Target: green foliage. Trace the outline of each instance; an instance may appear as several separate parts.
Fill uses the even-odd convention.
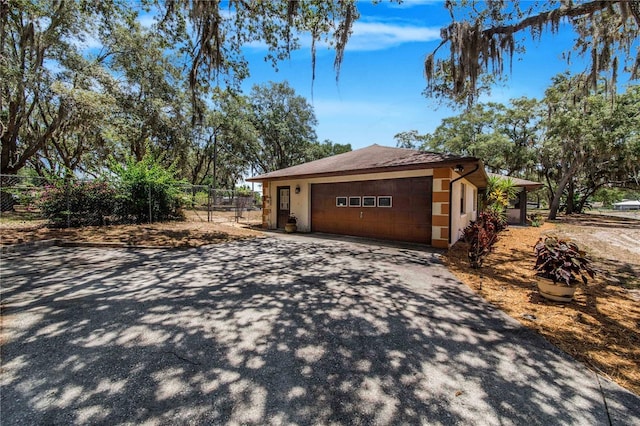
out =
[[[624,190],[626,189],[618,188],[602,187],[594,194],[593,199],[594,202],[601,202],[605,208],[612,208],[613,204],[621,201],[625,199],[635,200],[636,199],[640,199],[640,191]]]
[[[0,5],[0,76],[0,135],[1,139],[0,173],[14,174],[24,167],[32,166],[41,174],[63,175],[66,171],[99,176],[110,155],[124,163],[128,155],[139,161],[148,153],[165,166],[173,165],[178,173],[195,184],[209,183],[217,187],[231,188],[252,166],[259,172],[325,155],[325,146],[318,152],[308,148],[315,140],[313,111],[305,100],[285,92],[283,83],[273,92],[256,90],[259,100],[238,95],[241,81],[249,75],[243,49],[255,42],[267,44],[266,59],[275,64],[299,47],[298,34],[309,34],[317,42],[326,42],[339,53],[335,63],[338,68],[353,23],[358,17],[356,2],[320,2],[315,0],[290,2],[263,2],[257,7],[250,2],[184,1],[157,2],[152,0],[138,2],[116,1],[5,1]],[[151,8],[158,12],[153,30],[141,25],[137,16]],[[88,41],[99,41],[101,49],[87,49]],[[272,109],[267,104],[272,94],[277,105]],[[260,123],[261,141],[257,136],[254,123]],[[183,66],[192,59],[192,69]],[[281,150],[275,146],[281,140],[284,145]],[[215,69],[217,79],[209,78]]]
[[[102,180],[88,181],[66,181],[60,180],[54,184],[46,186],[39,200],[39,207],[43,216],[48,219],[51,225],[57,227],[63,227],[69,225],[73,227],[92,225],[103,225],[107,223],[109,218],[116,211],[117,197],[116,189],[108,183]]]
[[[209,197],[207,191],[196,191],[198,192],[191,193],[188,197],[188,205],[192,208],[203,206],[207,206],[209,201]]]
[[[103,38],[104,49],[110,53],[104,61],[110,72],[118,76],[117,81],[110,80],[104,89],[113,99],[113,105],[106,124],[110,130],[109,141],[119,148],[117,153],[122,159],[131,154],[138,162],[148,153],[164,164],[181,164],[186,162],[187,146],[190,140],[188,121],[189,109],[188,99],[184,93],[181,70],[173,61],[172,52],[161,34],[144,28],[139,22],[114,22],[111,29],[112,36]]]
[[[517,189],[512,179],[508,177],[504,177],[492,175],[488,177],[486,201],[486,209],[499,215],[504,215],[508,206],[510,201],[517,196]]]
[[[240,186],[236,187],[235,191],[237,196],[246,197],[251,197],[252,193],[251,188],[247,185],[242,185],[244,186]]]
[[[601,188],[639,188],[640,182],[640,87],[630,85],[623,94],[611,94],[609,89],[613,84],[609,81],[593,90],[591,83],[582,76],[561,75],[555,76],[542,101],[525,98],[512,99],[509,106],[491,103],[474,105],[457,116],[444,119],[432,134],[422,136],[413,131],[395,135],[401,144],[424,139],[420,149],[481,158],[490,171],[546,183],[547,199],[543,201],[550,207],[549,217],[553,219],[562,207],[567,213],[580,212],[589,206],[590,199]],[[491,208],[499,210],[508,196],[501,192],[495,193],[490,188],[487,195],[497,201]]]
[[[411,131],[400,132],[393,136],[396,141],[396,147],[400,148],[411,149],[417,149],[425,143],[427,139],[427,135],[420,135],[417,130],[409,130]]]
[[[323,143],[313,141],[310,145],[306,157],[306,161],[312,161],[352,151],[352,148],[350,144],[344,144],[334,143],[329,140],[325,140]]]
[[[0,210],[7,211],[15,210],[15,204],[20,205],[22,209],[28,212],[38,209],[37,202],[42,191],[42,186],[45,181],[31,168],[23,168],[17,173],[15,178],[9,177],[3,177],[0,181]]]
[[[257,139],[257,133],[251,121],[252,113],[248,97],[226,90],[215,89],[212,96],[214,104],[212,109],[205,112],[203,121],[194,128],[187,156],[188,160],[182,175],[186,177],[194,184],[205,184],[212,185],[218,188],[232,188],[243,176],[255,161],[255,157],[259,155],[254,149],[258,146]]]
[[[119,164],[113,164],[112,170],[116,175],[118,192],[117,215],[128,220],[138,223],[179,219],[183,217],[181,210],[184,204],[188,201],[179,186],[184,183],[176,178],[173,170],[165,168],[150,156],[146,156],[140,161],[129,158],[124,166]]]
[[[562,74],[555,77],[552,84],[545,93],[544,101],[548,112],[544,122],[547,132],[539,153],[540,166],[549,185],[551,197],[549,218],[554,220],[563,203],[567,213],[579,212],[587,206],[589,198],[600,188],[608,186],[637,187],[640,180],[640,131],[640,87],[628,87],[625,93],[610,95],[603,84],[595,90],[585,93],[584,87],[590,83],[582,77]]]
[[[18,187],[8,188],[3,188],[2,193],[10,194],[10,201],[1,203],[3,208],[8,207],[8,211],[15,207],[15,204],[19,205],[27,211],[31,211],[37,208],[37,202],[40,198],[41,188],[30,183],[23,184]]]
[[[287,82],[279,83],[270,82],[264,85],[255,85],[251,90],[250,100],[252,112],[251,121],[257,134],[257,138],[254,145],[245,147],[257,172],[264,173],[303,163],[307,160],[310,148],[317,138],[314,127],[317,123],[313,108],[304,97],[296,95],[295,91]]]
[[[544,222],[544,218],[542,214],[538,213],[534,213],[529,215],[530,225],[533,227],[540,227]]]
[[[535,99],[519,98],[511,100],[511,105],[507,106],[495,103],[477,104],[458,115],[444,119],[433,133],[422,136],[413,131],[401,133],[395,136],[399,144],[419,145],[422,150],[448,153],[465,156],[473,156],[482,159],[489,170],[496,173],[519,174],[526,174],[535,168],[535,145],[539,138],[540,107]]]
[[[101,2],[5,1],[0,3],[0,50],[2,58],[0,62],[0,91],[2,98],[0,104],[1,138],[0,173],[14,174],[31,163],[42,169],[75,168],[89,157],[101,138],[101,129],[112,100],[109,94],[95,89],[105,86],[110,79],[99,61],[82,55],[84,39],[100,34],[109,39],[110,28],[117,21],[132,16],[127,2]]]
[[[359,18],[356,1],[333,1],[299,0],[294,1],[266,1],[258,3],[259,7],[253,2],[233,2],[231,7],[227,2],[211,1],[179,1],[167,2],[167,13],[161,13],[164,18],[162,27],[168,28],[181,39],[188,37],[188,47],[185,52],[192,60],[189,83],[193,91],[200,90],[212,80],[217,81],[222,75],[226,86],[236,86],[249,75],[248,64],[244,55],[245,47],[252,44],[266,45],[264,60],[276,67],[278,62],[290,58],[290,53],[301,46],[299,37],[303,34],[311,37],[311,65],[315,74],[316,48],[320,41],[336,51],[335,66],[338,75],[347,42],[351,34],[353,23]],[[195,31],[184,32],[186,18],[190,20]],[[215,79],[210,78],[213,71],[216,75]]]

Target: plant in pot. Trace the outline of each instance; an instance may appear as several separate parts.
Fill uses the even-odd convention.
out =
[[[590,261],[575,243],[553,237],[546,237],[544,240],[540,239],[534,248],[536,257],[535,271],[538,278],[538,288],[541,295],[550,300],[568,302],[572,300],[579,278],[587,285],[588,277],[593,278],[595,273],[591,266]]]
[[[285,232],[290,233],[294,233],[297,229],[297,220],[294,214],[292,213],[291,213],[285,225]]]

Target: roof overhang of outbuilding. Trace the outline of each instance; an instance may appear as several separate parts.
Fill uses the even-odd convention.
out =
[[[482,161],[473,157],[462,157],[444,154],[432,153],[400,148],[384,147],[377,145],[372,146],[342,154],[267,173],[246,179],[251,182],[278,181],[297,179],[304,179],[371,174],[377,174],[406,171],[449,168],[456,171],[460,176],[473,170],[473,172],[464,177],[477,187],[486,187],[487,177]]]
[[[543,183],[517,178],[509,176],[505,176],[493,173],[487,173],[488,176],[492,177],[496,177],[506,179],[511,179],[515,187],[520,188],[526,189],[528,191],[533,191],[538,189],[544,186]]]

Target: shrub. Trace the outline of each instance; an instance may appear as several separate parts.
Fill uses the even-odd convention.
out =
[[[39,201],[39,207],[44,217],[49,220],[52,226],[61,227],[69,225],[73,227],[92,225],[103,225],[107,223],[107,218],[114,213],[116,202],[116,190],[106,182],[98,180],[96,181],[75,181],[59,182],[53,185],[46,186]]]
[[[498,233],[506,229],[508,225],[507,220],[505,215],[500,212],[490,211],[486,211],[479,214],[479,219],[487,223],[489,223],[495,228],[495,232]]]
[[[185,194],[181,191],[180,186],[184,183],[175,178],[173,170],[167,170],[149,155],[137,163],[132,159],[128,160],[125,165],[116,164],[112,168],[117,176],[118,186],[118,194],[117,213],[122,219],[138,223],[178,219],[183,219],[182,207],[187,202]]]
[[[506,221],[500,213],[493,211],[486,211],[479,214],[478,219],[470,223],[463,231],[463,238],[469,245],[468,255],[470,264],[473,268],[479,268],[482,264],[485,258],[490,252],[498,237],[498,233],[506,229],[507,225]]]
[[[544,216],[539,213],[534,213],[529,216],[530,223],[532,227],[540,227],[544,222]]]
[[[487,187],[486,208],[485,210],[497,212],[502,212],[506,211],[510,200],[514,198],[517,194],[517,190],[513,181],[510,177],[494,176],[490,176],[488,180]]]

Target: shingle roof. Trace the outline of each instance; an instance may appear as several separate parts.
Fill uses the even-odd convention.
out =
[[[261,181],[265,180],[329,175],[387,171],[394,170],[418,169],[427,166],[433,166],[439,163],[455,163],[459,162],[472,163],[479,162],[476,158],[418,151],[410,149],[387,147],[375,144],[368,147],[333,156],[249,178],[248,181]]]
[[[499,174],[491,173],[487,173],[488,177],[508,178],[513,181],[514,186],[519,187],[524,187],[528,189],[536,189],[545,185],[543,183],[522,179],[509,176],[504,176]]]

